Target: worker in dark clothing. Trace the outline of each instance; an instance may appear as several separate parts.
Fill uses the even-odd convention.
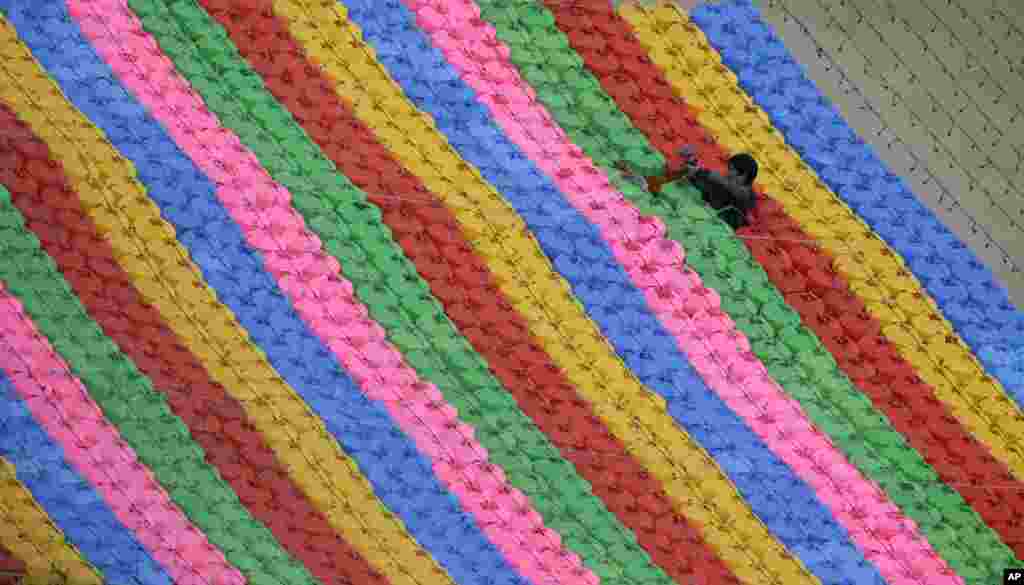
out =
[[[752,186],[758,172],[758,164],[749,154],[737,154],[728,160],[728,175],[723,175],[700,167],[690,147],[681,150],[684,157],[684,163],[679,169],[657,176],[640,177],[646,184],[647,189],[654,194],[660,194],[664,185],[685,178],[702,192],[704,201],[712,207],[724,221],[735,229],[749,225],[749,216],[756,206],[757,198]],[[632,171],[621,164],[617,166],[628,175],[636,177]]]

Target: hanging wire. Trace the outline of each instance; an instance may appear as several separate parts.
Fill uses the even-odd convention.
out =
[[[959,201],[942,182],[938,179],[927,165],[909,149],[902,139],[896,136],[893,140],[904,144],[905,150],[914,160],[911,173],[922,167],[929,177],[923,180],[923,185],[933,181],[943,190],[939,197],[940,203],[944,203],[946,199],[950,199],[950,205],[946,211],[951,211],[955,208],[970,222],[972,234],[976,234],[980,231],[983,235],[986,249],[995,246],[1004,265],[1009,265],[1013,273],[1020,273],[1020,268],[1004,247],[963,208]],[[821,249],[821,241],[812,239],[791,239],[760,235],[751,235],[736,233],[717,237],[712,239],[727,239],[773,241],[802,244]],[[613,9],[630,4],[648,8],[661,4],[680,4],[673,0],[610,0]],[[852,256],[864,251],[842,239],[834,239],[831,245],[843,249],[833,256]],[[870,109],[882,124],[883,128],[877,135],[891,130],[882,120],[881,116],[863,99],[866,106],[860,109]],[[584,0],[562,0],[559,4],[563,6],[587,5]],[[843,80],[863,98],[863,94],[857,89],[849,78],[837,68],[841,72]],[[824,59],[830,59],[820,45],[815,42],[819,56]],[[794,16],[793,18],[806,33],[808,28]],[[448,205],[454,208],[471,210],[466,206]],[[1013,226],[1018,227],[1015,221],[1011,219]],[[773,5],[775,0],[768,0]],[[783,6],[788,14],[788,8]]]
[[[411,197],[389,193],[374,193],[367,196],[370,201],[379,200],[397,201],[441,209],[460,209],[466,211],[475,212],[479,208],[427,199]],[[806,239],[786,238],[762,235],[752,235],[735,232],[730,234],[717,235],[704,239],[717,240],[735,239],[753,241],[772,241],[802,244],[818,248],[822,248],[822,241],[814,239]],[[851,245],[841,240],[835,240],[832,244],[847,248],[847,254],[853,254],[860,250],[857,246]],[[499,233],[520,229],[495,224],[493,228]],[[513,209],[501,211],[501,214],[510,217],[520,217],[520,214]],[[488,217],[494,217],[495,213],[489,212]]]
[[[953,488],[1011,491],[1024,491],[1024,486],[1009,484],[989,484],[965,482],[942,482]],[[578,449],[570,447],[565,447],[558,450],[564,453],[571,453],[584,456],[594,460],[632,458],[631,454],[620,454],[601,452],[585,449]],[[769,236],[734,234],[730,236],[721,236],[708,239],[723,239],[727,237],[733,237],[746,240],[759,240],[793,242],[815,246],[820,246],[820,241],[814,240],[778,238]],[[972,229],[981,229],[975,220],[960,207],[959,203],[930,171],[924,166],[931,179],[945,191],[943,197],[950,197],[953,201],[953,205],[961,210],[972,223]],[[435,201],[420,199],[415,199],[391,195],[375,197],[395,199],[438,206],[459,207],[466,209],[472,209],[468,207],[452,205],[442,205]],[[622,4],[631,3],[648,6],[656,4],[659,0],[611,0],[614,9]],[[818,44],[818,52],[821,57],[831,59]],[[846,75],[842,74],[843,80],[860,93]],[[565,0],[564,4],[572,5],[577,4],[579,0]],[[805,33],[810,33],[802,23],[794,17],[792,18],[804,29]],[[1012,262],[1001,247],[1004,253],[1004,264]],[[912,152],[916,165],[922,162]],[[990,242],[998,247],[989,234],[985,232]],[[879,133],[889,131],[886,125]],[[865,99],[865,104],[877,114]],[[680,476],[679,471],[673,471],[674,475]],[[1014,272],[1019,270],[1014,263]],[[482,459],[478,464],[486,464]]]
[[[633,459],[634,455],[627,453],[615,453],[595,451],[590,449],[581,449],[569,446],[555,447],[555,451],[567,457],[571,455],[576,461],[569,460],[571,464],[575,466],[602,461],[621,461]],[[956,481],[944,481],[940,479],[940,483],[952,488],[961,489],[1005,491],[1024,491],[1024,485],[979,483]],[[487,466],[492,463],[486,459],[474,459],[467,462],[472,465]],[[684,479],[684,474],[675,469],[670,473],[674,479]],[[545,458],[541,457],[537,459],[543,460]],[[634,419],[639,424],[643,424]]]

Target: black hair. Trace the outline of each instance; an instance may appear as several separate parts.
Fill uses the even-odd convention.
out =
[[[727,163],[746,178],[746,185],[752,185],[758,173],[758,164],[752,156],[745,153],[732,156]]]

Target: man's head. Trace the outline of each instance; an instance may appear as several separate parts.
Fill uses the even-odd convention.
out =
[[[745,153],[732,156],[728,162],[728,166],[729,178],[736,181],[742,185],[749,186],[753,184],[758,172],[758,167],[757,163],[751,155]]]

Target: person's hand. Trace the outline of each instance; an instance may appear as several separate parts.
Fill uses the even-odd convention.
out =
[[[668,182],[665,178],[661,177],[647,177],[646,180],[648,191],[654,194],[659,194],[663,186]]]

